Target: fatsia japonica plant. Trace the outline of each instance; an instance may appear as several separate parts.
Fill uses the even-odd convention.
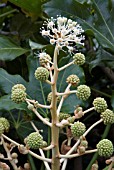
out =
[[[74,47],[84,46],[84,31],[80,25],[76,22],[69,19],[65,17],[57,16],[57,19],[52,18],[46,21],[41,29],[41,33],[44,37],[48,38],[50,42],[54,47],[54,53],[52,57],[44,51],[37,53],[40,65],[35,71],[33,76],[39,81],[50,84],[51,92],[48,94],[47,99],[49,105],[45,105],[41,103],[37,100],[29,98],[26,91],[26,87],[22,84],[16,84],[12,87],[11,94],[11,100],[16,103],[19,104],[23,102],[27,102],[27,108],[31,111],[46,125],[50,128],[51,132],[50,146],[44,140],[42,135],[33,122],[31,123],[35,131],[31,133],[24,139],[24,144],[20,144],[6,136],[4,133],[8,131],[10,126],[8,120],[4,118],[0,118],[0,127],[1,143],[7,153],[7,158],[1,155],[4,160],[7,159],[9,160],[14,170],[18,170],[19,168],[17,164],[17,154],[12,153],[12,148],[17,146],[21,154],[30,154],[34,157],[43,161],[45,166],[47,170],[65,170],[67,165],[67,159],[72,158],[78,157],[81,155],[98,152],[99,156],[102,156],[110,158],[113,153],[113,145],[111,141],[107,139],[103,139],[97,144],[95,149],[91,150],[88,150],[88,142],[86,139],[86,135],[96,126],[103,121],[105,125],[114,123],[114,113],[108,107],[107,103],[104,98],[100,97],[95,98],[92,104],[93,106],[87,110],[83,110],[81,106],[77,105],[74,111],[74,115],[72,117],[71,114],[62,112],[61,109],[64,102],[70,95],[75,94],[80,100],[87,101],[91,94],[91,88],[84,84],[80,84],[80,79],[75,73],[68,76],[66,80],[67,86],[63,92],[59,92],[57,88],[57,81],[61,71],[72,65],[75,65],[75,67],[83,65],[85,62],[85,56],[78,50],[74,55]],[[100,114],[100,119],[92,125],[87,129],[85,124],[78,119],[82,118],[86,114],[94,110]],[[63,66],[59,67],[58,64],[58,58],[61,51],[63,51],[71,56],[71,60]],[[67,134],[67,140],[63,142],[61,148],[59,145],[59,133],[64,129]],[[38,108],[42,108],[50,110],[50,117],[47,119],[42,116],[38,111]],[[51,157],[47,159],[44,153],[49,150],[51,151]],[[98,165],[96,162],[92,165],[91,169],[98,169]],[[2,163],[1,167],[9,168],[7,164]],[[4,141],[7,140],[11,143],[8,150],[7,143]],[[75,142],[71,148],[71,141],[73,138]],[[25,169],[30,169],[30,165],[26,164]],[[40,155],[36,154],[35,150],[39,150]],[[69,146],[69,150],[67,147],[67,150],[65,146]]]

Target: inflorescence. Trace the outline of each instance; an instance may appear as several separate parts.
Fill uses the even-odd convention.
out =
[[[56,44],[58,50],[63,50],[63,47],[67,47],[69,52],[73,52],[73,43],[75,43],[77,45],[84,45],[83,41],[85,38],[82,34],[84,31],[80,25],[76,22],[71,20],[72,19],[68,19],[65,17],[58,16],[57,19],[55,19],[52,17],[45,22],[43,25],[47,27],[42,27],[41,33],[43,37],[44,35],[50,39],[50,44]]]

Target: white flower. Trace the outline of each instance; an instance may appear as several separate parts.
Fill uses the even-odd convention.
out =
[[[44,36],[48,36],[50,40],[51,45],[52,44],[55,44],[58,48],[58,50],[63,50],[63,47],[67,47],[69,52],[73,52],[73,45],[79,45],[77,44],[84,45],[84,43],[82,41],[86,38],[82,35],[81,35],[84,31],[80,25],[76,22],[71,20],[72,19],[68,19],[65,17],[58,16],[57,19],[54,19],[53,17],[45,22],[44,25],[46,25],[46,28],[42,27],[41,35],[42,34]]]

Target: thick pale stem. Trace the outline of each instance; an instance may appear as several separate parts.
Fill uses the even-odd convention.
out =
[[[51,130],[52,136],[52,145],[54,145],[54,148],[52,150],[52,170],[59,170],[60,168],[60,161],[58,157],[59,153],[59,145],[58,141],[59,137],[59,129],[56,125],[57,122],[58,124],[57,109],[57,89],[56,84],[58,76],[57,58],[58,50],[56,46],[54,52],[54,57],[53,61],[54,65],[53,64],[54,70],[53,80],[53,85],[51,86],[52,92],[52,101],[51,105],[52,109],[51,107],[52,124]]]

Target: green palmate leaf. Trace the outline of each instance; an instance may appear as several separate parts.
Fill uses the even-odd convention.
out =
[[[109,9],[108,5],[109,1],[105,1],[103,0],[99,1],[97,0],[85,1],[69,0],[62,0],[64,1],[58,0],[51,0],[51,1],[45,4],[44,7],[45,12],[51,17],[55,17],[58,15],[67,16],[72,19],[78,21],[82,26],[85,31],[91,30],[94,34],[94,35],[103,48],[105,48],[109,50],[114,53],[114,30],[113,16],[112,11],[114,11],[114,6],[112,5]]]
[[[33,0],[35,1],[31,0],[23,0],[25,1],[21,0],[7,0],[10,2],[21,8],[22,10],[23,11],[28,15],[32,17],[37,18],[39,16],[41,16],[42,12],[41,6],[43,2],[44,3],[48,1],[47,0],[41,1],[43,0]]]
[[[8,38],[4,37],[0,37],[0,60],[5,60],[3,61],[9,60],[10,61],[23,54],[27,52],[29,50],[19,47],[21,46],[18,46],[9,40]]]

